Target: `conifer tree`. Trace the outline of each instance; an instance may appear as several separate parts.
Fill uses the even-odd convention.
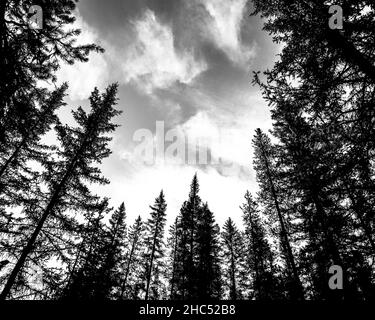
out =
[[[265,30],[272,34],[275,42],[283,42],[287,45],[283,48],[282,62],[277,64],[277,68],[287,68],[288,64],[292,68],[288,68],[291,74],[298,70],[297,65],[303,60],[303,70],[308,70],[308,64],[314,61],[310,59],[310,54],[323,53],[329,53],[336,58],[337,63],[349,66],[352,72],[356,74],[360,73],[360,80],[363,74],[371,83],[375,84],[375,66],[373,62],[375,59],[374,46],[372,42],[365,41],[364,39],[374,37],[374,19],[373,4],[370,0],[362,1],[358,0],[350,1],[341,1],[337,4],[343,8],[343,30],[331,27],[329,22],[333,15],[328,11],[332,4],[322,0],[317,1],[313,0],[293,1],[280,0],[274,1],[268,1],[254,0],[254,14],[258,14],[267,20],[264,26]]]
[[[198,258],[197,265],[197,299],[220,299],[222,295],[222,281],[220,253],[220,227],[216,224],[213,213],[209,209],[206,202],[201,208],[201,212],[198,217],[197,230],[197,254]]]
[[[222,281],[221,277],[219,243],[220,230],[214,219],[213,213],[208,208],[207,204],[203,204],[199,194],[199,185],[197,175],[195,175],[190,186],[190,191],[188,200],[184,202],[179,214],[176,229],[178,235],[176,248],[173,259],[174,263],[174,278],[173,291],[172,295],[173,299],[197,299],[201,298],[210,299],[219,299],[222,293]]]
[[[87,61],[89,53],[93,51],[102,52],[101,48],[94,44],[78,45],[74,42],[80,33],[79,29],[69,28],[75,20],[74,13],[76,6],[76,1],[71,0],[55,1],[36,1],[43,11],[42,29],[32,28],[29,19],[31,6],[36,4],[28,0],[3,0],[0,6],[0,68],[2,75],[0,81],[0,148],[12,146],[13,137],[22,129],[23,124],[29,126],[27,120],[29,115],[22,114],[22,109],[26,108],[29,112],[35,111],[32,101],[28,106],[24,103],[29,97],[42,96],[46,92],[37,83],[41,81],[56,81],[55,73],[62,62],[71,64],[77,61]],[[16,113],[20,117],[13,117]]]
[[[56,128],[61,147],[57,154],[58,159],[47,160],[43,163],[47,169],[44,178],[49,190],[49,196],[41,210],[39,219],[35,228],[9,276],[7,281],[1,294],[1,299],[5,299],[9,294],[16,279],[26,260],[33,251],[35,242],[43,228],[45,223],[56,211],[73,205],[77,207],[86,203],[90,200],[91,195],[83,180],[95,183],[106,183],[108,181],[100,175],[100,170],[92,165],[108,156],[111,153],[107,146],[108,141],[112,139],[104,135],[114,131],[117,126],[110,122],[112,118],[120,113],[112,107],[116,102],[116,97],[117,85],[113,85],[108,88],[104,94],[100,95],[97,89],[94,90],[90,98],[91,106],[91,111],[88,115],[81,107],[72,114],[80,127],[74,128],[66,126],[60,125]]]
[[[189,196],[188,200],[184,202],[181,209],[177,228],[181,231],[181,235],[178,241],[176,256],[176,262],[175,269],[177,282],[175,286],[175,294],[174,298],[183,300],[197,298],[198,284],[197,266],[198,264],[197,239],[197,234],[198,218],[202,210],[202,202],[199,196],[199,185],[197,175],[194,175],[190,188]]]
[[[174,223],[170,226],[169,231],[169,235],[167,241],[168,255],[167,272],[167,276],[169,283],[169,291],[168,296],[170,299],[174,299],[176,290],[176,283],[178,282],[177,275],[177,269],[178,265],[177,256],[178,245],[181,234],[181,230],[179,228],[179,218],[177,217]]]
[[[245,201],[241,208],[243,212],[243,219],[245,228],[244,235],[245,238],[247,273],[250,280],[246,283],[249,288],[247,298],[258,300],[266,300],[281,299],[285,294],[282,290],[279,277],[277,267],[273,264],[275,264],[274,254],[268,241],[266,232],[265,225],[260,216],[260,211],[257,204],[253,199],[252,195],[248,191],[245,195]]]
[[[126,222],[125,224],[126,215],[125,206],[123,202],[118,209],[114,212],[109,221],[109,227],[106,233],[105,242],[101,250],[103,255],[103,263],[99,269],[99,277],[98,282],[100,286],[97,291],[96,298],[101,299],[110,299],[114,297],[118,297],[120,293],[121,281],[121,267],[125,261],[126,233]]]
[[[166,219],[166,211],[167,205],[163,191],[161,191],[159,195],[155,200],[155,205],[150,206],[151,210],[150,215],[151,215],[146,224],[145,249],[143,260],[144,260],[145,284],[145,300],[152,299],[159,299],[161,296],[161,291],[163,284],[159,278],[160,272],[164,269],[163,260],[165,253],[164,242],[163,242]]]
[[[283,192],[277,184],[277,173],[274,166],[276,161],[275,156],[275,149],[272,145],[270,139],[259,129],[257,129],[253,142],[255,156],[254,167],[257,173],[257,178],[261,191],[259,196],[261,200],[267,208],[266,210],[270,210],[269,214],[274,214],[274,216],[270,216],[278,221],[281,247],[285,258],[287,276],[290,283],[290,297],[293,299],[303,299],[304,297],[302,285],[299,276],[295,255],[293,251],[288,230],[286,223],[285,218],[281,204],[282,199],[280,194]]]
[[[127,252],[125,256],[125,261],[123,265],[123,275],[121,288],[121,292],[120,299],[132,299],[136,300],[141,298],[140,296],[142,287],[140,269],[142,268],[143,258],[142,253],[144,249],[145,226],[140,216],[139,215],[134,223],[129,229],[127,236]]]
[[[112,210],[108,205],[108,199],[102,199],[104,200],[94,204],[88,208],[87,221],[83,228],[80,228],[82,235],[82,241],[77,245],[77,249],[73,258],[67,278],[65,287],[61,292],[57,291],[57,297],[64,300],[86,300],[98,298],[100,290],[107,279],[103,279],[100,273],[104,260],[105,251],[103,250],[106,244],[106,233],[104,219],[108,213]]]
[[[222,240],[223,246],[222,252],[223,268],[222,272],[227,292],[227,297],[231,300],[239,300],[244,298],[246,288],[245,277],[245,248],[241,232],[237,228],[231,218],[228,218],[224,225],[222,233]]]

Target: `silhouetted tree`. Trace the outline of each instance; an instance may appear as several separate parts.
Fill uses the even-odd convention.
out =
[[[80,230],[82,239],[78,244],[71,263],[69,266],[69,272],[67,277],[66,284],[62,291],[57,290],[57,297],[66,300],[82,300],[97,299],[103,291],[102,289],[103,285],[107,285],[108,278],[102,278],[102,270],[107,252],[104,250],[106,247],[107,234],[105,228],[104,218],[109,214],[112,209],[108,207],[108,198],[94,204],[88,208],[87,216],[88,220]]]
[[[163,259],[165,255],[165,250],[163,241],[164,235],[164,231],[166,220],[166,209],[167,205],[165,199],[163,191],[161,191],[159,196],[155,200],[155,204],[151,207],[151,218],[149,218],[146,224],[145,247],[145,252],[143,258],[145,271],[145,300],[152,299],[160,299],[163,285],[159,277],[164,268]]]
[[[143,257],[142,253],[144,249],[145,227],[140,215],[129,229],[127,237],[128,246],[123,267],[123,276],[121,290],[121,299],[132,299],[136,300],[141,298],[141,291],[143,287],[143,283],[141,281],[141,274],[140,270],[143,264]]]
[[[169,292],[168,297],[173,300],[175,296],[176,286],[177,281],[178,283],[177,274],[177,265],[178,267],[177,255],[178,245],[181,234],[181,230],[179,229],[178,216],[170,227],[169,230],[169,235],[167,241],[168,255],[167,272],[167,276],[169,283]]]
[[[267,238],[265,225],[260,216],[260,211],[257,204],[253,199],[250,193],[248,191],[245,195],[245,201],[241,208],[243,212],[243,219],[245,228],[244,235],[245,239],[244,239],[246,250],[246,272],[250,281],[247,282],[248,289],[248,298],[259,300],[265,300],[280,299],[286,296],[282,289],[278,273],[279,273],[274,256]]]
[[[272,145],[270,139],[259,129],[257,129],[253,142],[255,156],[254,163],[254,167],[257,173],[257,180],[261,189],[259,197],[264,204],[266,208],[265,212],[271,215],[275,215],[279,225],[280,242],[283,254],[285,255],[286,269],[290,284],[290,297],[293,299],[303,299],[303,288],[299,276],[295,257],[292,248],[290,240],[290,236],[288,232],[283,211],[281,204],[282,199],[280,194],[284,191],[276,184],[277,178],[277,173],[275,169],[275,150]]]
[[[15,146],[12,142],[24,125],[26,128],[34,123],[28,123],[28,117],[37,111],[35,104],[31,99],[27,105],[26,99],[44,95],[46,91],[38,84],[42,81],[56,81],[55,72],[63,62],[71,64],[77,61],[87,61],[90,51],[103,52],[101,48],[95,44],[81,45],[76,44],[75,41],[80,33],[79,29],[69,28],[75,20],[74,13],[77,1],[69,0],[55,1],[3,0],[0,6],[0,69],[2,75],[0,79],[0,151]],[[43,12],[43,24],[41,29],[32,28],[29,21],[31,5],[39,5]]]
[[[189,299],[196,298],[198,293],[198,277],[197,272],[198,263],[197,240],[197,235],[198,219],[202,209],[202,202],[199,196],[199,184],[196,174],[190,186],[189,198],[182,206],[177,227],[181,230],[181,235],[178,241],[176,253],[176,262],[175,269],[177,282],[175,286],[175,294],[174,299]]]
[[[58,151],[58,159],[47,160],[43,163],[47,169],[44,178],[49,190],[49,194],[48,199],[40,213],[40,217],[35,228],[9,276],[7,281],[1,294],[1,298],[4,299],[8,296],[13,285],[18,275],[30,253],[35,249],[34,245],[46,221],[54,212],[70,206],[74,206],[78,207],[85,204],[91,197],[90,193],[83,180],[95,183],[106,183],[108,181],[100,175],[100,170],[92,165],[111,154],[106,144],[112,139],[104,135],[115,130],[116,126],[111,121],[112,118],[120,113],[112,107],[116,102],[116,97],[117,85],[113,85],[108,88],[104,94],[100,95],[96,88],[90,97],[91,107],[91,111],[88,115],[81,107],[73,113],[75,119],[79,125],[78,129],[60,125],[56,128],[61,147]]]
[[[224,281],[223,282],[227,292],[227,297],[231,300],[239,300],[244,298],[246,287],[246,278],[245,253],[245,247],[241,232],[237,228],[231,218],[228,218],[224,225],[222,233],[222,252],[223,268],[222,272]]]
[[[197,277],[198,281],[197,286],[197,296],[194,298],[201,299],[220,299],[222,295],[222,285],[220,251],[220,227],[216,224],[213,213],[209,209],[207,203],[202,206],[201,211],[198,217],[197,230],[197,254],[198,258],[197,269]]]
[[[214,219],[213,214],[208,208],[207,204],[203,204],[199,196],[199,184],[196,174],[190,186],[189,200],[185,201],[181,209],[176,228],[178,235],[176,249],[174,253],[174,272],[173,299],[197,299],[201,298],[210,299],[219,299],[222,293],[222,283],[220,265],[219,240],[220,230]]]

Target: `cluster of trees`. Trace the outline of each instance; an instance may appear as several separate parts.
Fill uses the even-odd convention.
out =
[[[75,0],[37,1],[43,7],[44,29],[31,29],[26,18],[31,0],[3,0],[0,6],[0,298],[47,299],[251,299],[259,300],[280,299],[370,299],[375,297],[375,235],[374,135],[375,131],[375,10],[372,1],[340,1],[345,14],[344,31],[329,29],[326,1],[292,0],[253,0],[255,12],[265,19],[265,30],[272,34],[275,42],[283,44],[283,51],[272,70],[254,75],[254,83],[259,85],[270,106],[274,125],[270,135],[257,129],[253,138],[254,166],[259,186],[258,194],[246,193],[242,204],[243,228],[238,228],[230,217],[220,229],[209,206],[200,198],[198,178],[194,176],[188,197],[166,235],[166,202],[163,190],[156,198],[147,220],[137,219],[128,227],[124,203],[113,211],[108,199],[96,195],[90,190],[92,185],[110,183],[102,176],[98,164],[111,153],[108,144],[116,125],[111,121],[121,113],[115,109],[117,84],[110,85],[102,94],[96,89],[91,93],[88,111],[80,107],[72,112],[76,125],[62,124],[56,112],[64,105],[67,84],[49,90],[39,85],[44,81],[55,81],[55,72],[63,62],[87,61],[90,52],[103,50],[95,45],[76,46],[75,41],[80,31],[67,28],[74,20]],[[328,285],[329,269],[334,264],[343,268],[343,290],[332,290]],[[44,143],[43,137],[52,131],[57,139],[54,145]]]

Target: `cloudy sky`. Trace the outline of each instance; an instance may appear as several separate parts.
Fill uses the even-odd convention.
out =
[[[149,212],[148,208],[162,188],[167,196],[169,222],[175,217],[188,194],[190,181],[196,171],[200,182],[202,200],[207,201],[217,220],[221,224],[230,216],[240,224],[241,212],[239,208],[246,190],[256,191],[256,181],[251,167],[252,161],[251,138],[256,128],[269,129],[271,125],[268,109],[261,96],[258,88],[251,85],[251,71],[263,70],[272,66],[278,50],[269,37],[262,29],[262,20],[249,15],[252,10],[251,4],[243,0],[80,0],[77,12],[77,25],[83,29],[79,41],[83,43],[92,42],[100,44],[105,50],[105,54],[92,54],[88,63],[62,67],[59,71],[59,82],[68,81],[70,85],[67,109],[60,111],[67,122],[71,120],[70,109],[80,105],[85,106],[90,93],[96,85],[101,90],[114,81],[119,83],[119,107],[124,113],[115,121],[122,126],[116,131],[112,145],[113,154],[102,165],[102,171],[111,181],[110,185],[94,190],[111,198],[111,205],[116,206],[124,200],[130,221],[140,214],[145,217]],[[196,148],[197,141],[205,141],[209,151],[208,163],[190,163],[179,154],[180,160],[156,157],[154,163],[146,163],[137,153],[140,143],[136,138],[141,132],[152,132],[154,146],[160,146],[161,123],[167,136],[176,135],[175,139],[185,139],[187,154]],[[157,123],[159,127],[158,135],[156,129]]]

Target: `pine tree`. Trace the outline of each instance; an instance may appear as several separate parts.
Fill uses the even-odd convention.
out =
[[[98,46],[93,44],[83,45],[76,45],[75,40],[80,33],[80,29],[73,29],[68,27],[75,21],[74,12],[76,5],[74,0],[52,1],[38,1],[43,11],[43,24],[42,29],[36,29],[30,28],[29,13],[30,6],[36,4],[26,0],[3,0],[0,6],[0,68],[2,75],[0,81],[0,148],[12,147],[13,136],[22,130],[23,123],[28,126],[28,114],[22,115],[22,108],[26,108],[30,112],[36,111],[32,103],[25,105],[24,101],[36,95],[42,96],[46,91],[37,84],[42,81],[56,81],[55,73],[63,61],[70,64],[76,61],[87,61],[89,53],[93,51],[102,52],[103,50]],[[15,118],[16,113],[19,117]]]
[[[88,115],[81,107],[73,113],[75,119],[80,127],[76,128],[61,125],[56,128],[61,147],[57,155],[59,160],[52,159],[43,163],[48,170],[44,175],[45,180],[49,189],[49,197],[40,213],[40,218],[34,230],[11,272],[0,297],[4,299],[8,296],[15,281],[27,258],[33,251],[35,243],[45,223],[51,215],[58,210],[69,207],[69,205],[82,206],[90,199],[90,193],[83,180],[95,183],[105,183],[108,181],[100,175],[100,170],[92,165],[108,156],[111,153],[106,144],[112,139],[103,135],[111,132],[117,127],[109,121],[120,112],[112,108],[116,101],[116,97],[117,85],[112,85],[107,90],[105,94],[100,95],[96,88],[90,97],[91,107],[91,111]]]
[[[222,233],[222,252],[223,268],[222,272],[227,293],[227,297],[231,300],[239,300],[244,298],[246,288],[245,277],[245,248],[241,232],[237,228],[231,218],[228,218],[224,225]]]
[[[125,241],[126,235],[126,225],[125,221],[126,215],[125,206],[123,202],[118,209],[113,214],[109,222],[109,227],[106,236],[105,243],[102,249],[102,253],[104,256],[102,265],[99,270],[99,277],[98,282],[100,285],[98,292],[96,294],[96,298],[101,299],[110,299],[114,297],[119,297],[121,284],[121,267],[125,261],[125,249],[126,245]]]
[[[143,284],[141,280],[141,272],[143,260],[143,256],[142,255],[144,246],[145,230],[144,222],[142,220],[140,216],[139,216],[131,227],[128,233],[128,240],[129,246],[128,251],[126,255],[126,261],[123,270],[124,274],[122,284],[122,299],[141,299],[141,291],[143,287]]]
[[[350,1],[341,1],[337,4],[341,5],[344,13],[344,30],[331,29],[329,23],[331,16],[328,9],[332,4],[321,0],[317,1],[307,0],[300,1],[296,0],[290,1],[283,0],[269,1],[254,0],[254,14],[258,14],[267,20],[263,28],[274,36],[274,42],[285,42],[282,58],[283,63],[277,64],[280,68],[284,62],[293,67],[288,69],[290,73],[298,72],[297,63],[303,62],[303,70],[307,70],[307,65],[312,62],[309,55],[324,52],[328,52],[335,57],[337,64],[347,65],[357,76],[359,72],[361,79],[363,74],[371,83],[375,83],[375,66],[373,62],[375,59],[374,44],[363,39],[374,37],[374,19],[373,4],[370,0],[362,1],[358,0]]]
[[[371,176],[374,172],[371,164],[373,145],[370,136],[373,131],[374,112],[369,106],[374,102],[373,91],[374,84],[362,73],[358,76],[358,65],[347,56],[338,54],[338,50],[330,50],[316,42],[316,34],[300,33],[303,28],[293,23],[288,26],[289,30],[297,30],[298,43],[289,40],[280,60],[271,72],[266,72],[267,84],[261,85],[265,98],[272,107],[272,114],[275,124],[273,133],[280,142],[279,149],[285,187],[293,196],[295,205],[291,208],[302,222],[298,228],[309,244],[302,250],[304,267],[312,278],[312,295],[318,298],[340,299],[344,296],[350,299],[370,290],[361,279],[368,271],[369,265],[366,261],[373,253],[373,214],[372,205],[373,201]],[[344,290],[334,292],[327,287],[328,269],[333,263],[343,266],[346,286]],[[367,19],[371,14],[360,14],[362,5],[348,6],[346,15],[353,15],[349,23],[360,27],[362,19]],[[269,27],[285,39],[286,31],[270,21]],[[360,252],[363,270],[353,265],[354,258],[358,253],[357,247],[361,247]],[[309,38],[308,50],[305,42],[301,42],[300,36]],[[348,32],[345,36],[357,37],[354,33]],[[292,83],[288,80],[292,78],[299,80]],[[294,4],[287,10],[293,10]],[[280,21],[288,18],[284,15]],[[362,49],[369,45],[364,43]],[[367,282],[371,284],[371,276]],[[256,82],[261,83],[257,76]]]
[[[245,195],[245,201],[241,208],[243,212],[243,219],[245,228],[244,235],[245,239],[247,272],[251,282],[246,283],[250,290],[248,290],[248,298],[259,300],[268,300],[281,299],[285,294],[281,287],[277,268],[275,264],[274,254],[268,241],[264,223],[261,218],[259,209],[257,204],[253,199],[251,194],[248,191]]]
[[[209,209],[207,203],[202,206],[201,212],[198,217],[197,230],[197,253],[198,257],[197,268],[197,299],[220,299],[222,295],[222,287],[220,251],[220,227],[216,224],[213,213]]]
[[[197,176],[195,175],[190,186],[189,199],[184,202],[180,211],[180,216],[177,227],[181,233],[178,243],[176,253],[176,281],[174,299],[182,299],[182,300],[195,298],[197,297],[198,283],[197,267],[198,263],[197,242],[197,233],[198,217],[202,210],[202,202],[198,194],[199,192],[199,185]]]
[[[103,279],[101,273],[107,252],[105,251],[106,247],[107,234],[105,228],[104,218],[113,209],[108,206],[108,199],[106,198],[101,201],[87,208],[87,221],[84,226],[80,230],[82,234],[82,239],[76,247],[76,251],[68,268],[68,273],[65,287],[62,291],[57,290],[56,297],[64,300],[82,300],[97,299],[102,290],[103,285],[107,279]]]
[[[203,204],[199,196],[199,185],[197,175],[195,175],[190,186],[189,200],[185,201],[181,209],[176,228],[178,237],[173,259],[174,279],[172,297],[174,299],[197,299],[201,298],[210,299],[219,299],[222,293],[222,286],[220,264],[219,240],[220,232],[219,228],[214,219],[213,214],[208,208],[207,204]]]
[[[285,260],[287,276],[290,283],[290,297],[293,299],[303,299],[304,297],[302,285],[300,279],[297,265],[295,255],[293,251],[288,230],[286,223],[285,218],[281,204],[282,199],[280,195],[284,190],[280,190],[280,186],[276,184],[277,180],[277,173],[274,166],[275,158],[275,149],[272,145],[270,139],[259,129],[257,129],[253,142],[255,156],[254,167],[257,173],[257,178],[261,191],[259,197],[269,211],[269,214],[273,213],[279,225],[280,243]]]
[[[38,193],[38,186],[34,187],[33,182],[40,180],[40,171],[30,168],[30,163],[42,163],[46,157],[50,156],[51,148],[40,142],[42,136],[48,132],[54,124],[58,121],[55,112],[60,106],[64,105],[63,100],[67,86],[63,85],[50,94],[46,93],[39,101],[41,104],[40,110],[27,113],[27,110],[18,110],[26,113],[22,116],[27,116],[27,125],[25,119],[21,121],[20,132],[20,140],[13,136],[14,147],[9,148],[9,152],[0,152],[0,205],[10,211],[14,206],[26,205],[26,201],[30,201],[30,197],[36,196],[32,192]],[[2,216],[7,219],[8,227],[12,228],[18,224],[11,224],[10,217],[5,210],[0,215],[0,222]],[[29,97],[23,102],[25,105],[34,103],[37,98]]]
[[[144,234],[145,230],[144,223],[139,215],[134,224],[130,228],[127,235],[127,239],[128,247],[123,266],[123,275],[121,288],[121,292],[120,299],[140,299],[140,294],[142,287],[140,270],[142,266],[143,260],[142,252],[144,245]]]
[[[145,300],[152,299],[159,299],[161,296],[161,292],[163,284],[159,278],[160,271],[164,269],[163,260],[165,254],[165,250],[163,241],[164,235],[164,231],[166,220],[166,209],[167,205],[163,191],[161,191],[159,195],[155,200],[155,204],[151,207],[151,215],[146,224],[145,251],[143,259],[144,259],[145,285]]]
[[[174,299],[181,299],[183,300],[196,298],[198,294],[198,269],[197,235],[198,219],[202,209],[202,202],[199,196],[199,185],[197,175],[194,175],[190,188],[189,196],[188,200],[184,202],[180,211],[179,223],[177,228],[179,229],[181,234],[178,242],[176,254],[176,276],[177,282],[175,288],[175,294]]]
[[[170,299],[174,299],[176,292],[176,283],[178,282],[177,275],[177,266],[178,268],[177,253],[179,240],[181,236],[181,231],[179,228],[179,218],[177,217],[174,223],[170,226],[169,231],[169,235],[167,241],[168,256],[167,271],[167,277],[169,281],[169,292],[168,296]]]

